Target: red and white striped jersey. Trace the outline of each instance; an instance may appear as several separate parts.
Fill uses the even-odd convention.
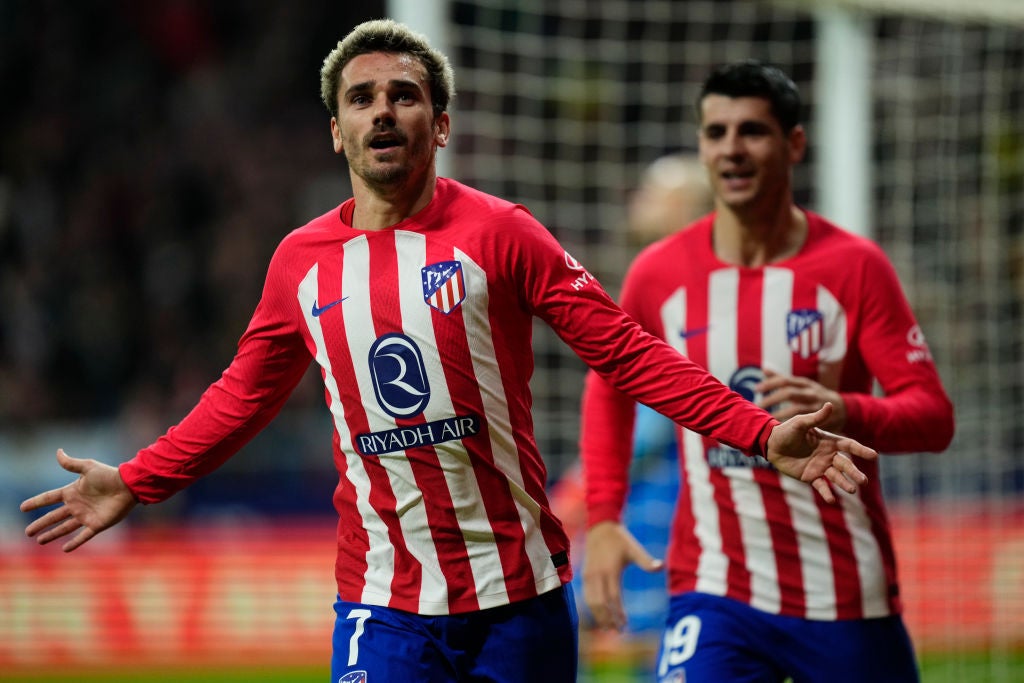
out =
[[[845,433],[882,452],[935,451],[944,449],[952,437],[953,413],[922,335],[889,262],[877,244],[846,232],[808,211],[808,238],[798,255],[767,267],[745,268],[718,261],[712,247],[713,214],[645,249],[633,262],[623,284],[622,307],[640,323],[749,400],[758,400],[753,387],[764,377],[764,369],[811,378],[841,393],[848,411]],[[766,612],[820,620],[867,618],[899,613],[900,607],[893,543],[879,482],[877,461],[857,463],[871,480],[855,496],[836,490],[840,505],[827,505],[808,485],[778,474],[763,457],[749,458],[728,446],[686,429],[678,433],[682,482],[667,560],[671,593],[695,591],[734,598]],[[622,452],[629,451],[634,405],[598,378],[587,377],[582,438],[584,470],[588,478],[590,522],[618,516],[624,503]],[[884,396],[871,395],[876,378]]]
[[[363,231],[350,227],[353,199],[286,236],[271,260],[262,298],[229,368],[181,423],[121,467],[122,477],[142,502],[161,501],[221,464],[272,419],[314,359],[319,365],[334,426],[333,457],[340,477],[333,500],[339,515],[336,576],[341,599],[428,614],[456,613],[492,607],[538,595],[571,580],[568,541],[546,498],[546,470],[533,436],[530,389],[533,315],[542,318],[590,365],[621,390],[660,408],[674,419],[744,449],[761,453],[775,419],[743,400],[623,314],[592,276],[523,208],[442,178],[430,203],[421,212],[383,231]]]

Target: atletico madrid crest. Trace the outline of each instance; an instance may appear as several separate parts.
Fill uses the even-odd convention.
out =
[[[422,268],[422,285],[425,302],[433,308],[445,314],[449,313],[459,306],[465,298],[465,283],[461,261],[442,261]]]
[[[823,344],[823,315],[817,309],[796,309],[787,314],[787,335],[790,348],[792,352],[806,359],[819,352]]]
[[[348,673],[339,678],[338,683],[367,683],[368,678],[366,671],[361,670]]]

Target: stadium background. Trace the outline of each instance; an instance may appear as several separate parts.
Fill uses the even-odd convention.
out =
[[[93,672],[109,682],[119,670],[165,671],[171,680],[207,680],[198,671],[242,671],[247,680],[323,679],[332,620],[329,426],[313,371],[275,423],[219,472],[163,505],[137,510],[129,521],[69,557],[24,540],[20,499],[66,481],[52,460],[55,448],[112,462],[128,456],[181,416],[225,365],[256,302],[268,256],[283,233],[348,197],[347,169],[330,149],[326,114],[318,100],[318,67],[325,53],[356,22],[390,13],[421,28],[453,58],[459,92],[453,112],[453,145],[443,152],[443,172],[529,207],[613,293],[632,251],[622,230],[626,200],[644,166],[662,153],[694,148],[692,105],[701,78],[716,63],[753,55],[777,63],[793,75],[809,103],[811,151],[797,178],[799,200],[871,234],[890,253],[957,407],[958,433],[947,454],[892,457],[883,464],[884,485],[892,506],[910,625],[921,652],[926,681],[1015,681],[1024,678],[1024,24],[1024,5],[1014,0],[823,1],[665,0],[458,1],[414,4],[159,0],[143,3],[3,0],[0,4],[0,69],[7,104],[0,111],[0,664],[8,681]],[[542,326],[537,326],[535,391],[539,440],[554,479],[574,461],[582,364]],[[584,637],[586,680],[632,680],[637,669],[627,642],[599,643]],[[828,107],[857,92],[853,123]],[[852,155],[836,176],[834,158]]]

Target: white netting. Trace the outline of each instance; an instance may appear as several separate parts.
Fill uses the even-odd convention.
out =
[[[1022,565],[1020,550],[998,550],[1019,525],[1024,484],[1024,14],[1012,0],[1004,22],[997,21],[1000,3],[977,2],[956,12],[940,0],[915,3],[916,12],[887,13],[880,2],[829,2],[866,11],[872,49],[868,55],[874,116],[871,126],[872,233],[892,258],[925,331],[957,411],[958,434],[947,454],[887,458],[883,466],[886,494],[898,509],[956,511],[960,520],[979,503],[994,522],[984,564],[952,564],[958,547],[927,546],[928,534],[915,525],[903,536],[942,555],[942,583],[912,606],[911,622],[928,646],[954,644],[966,632],[948,624],[982,624],[974,630],[997,644],[1024,640],[1024,619],[1012,615],[1024,602],[1024,572],[1005,569]],[[526,204],[614,293],[633,250],[624,235],[626,201],[644,166],[665,152],[695,148],[694,99],[703,78],[716,64],[752,56],[775,63],[794,76],[808,106],[809,155],[796,175],[797,201],[816,209],[815,167],[819,140],[838,139],[849,131],[815,129],[814,108],[824,92],[816,61],[818,18],[802,5],[736,0],[563,0],[559,2],[468,0],[450,3],[449,52],[455,62],[459,94],[453,114],[452,175],[485,190]],[[536,419],[541,447],[556,473],[575,457],[582,364],[544,326],[537,326]],[[937,576],[924,573],[930,557],[903,550],[905,586],[921,592]],[[961,594],[965,581],[1006,597],[989,600],[991,614],[937,595]],[[1005,665],[986,665],[985,680],[1013,680]],[[1017,605],[1007,612],[990,605]]]
[[[557,3],[483,1],[451,3],[450,52],[456,65],[459,93],[453,116],[452,173],[462,180],[527,205],[614,292],[631,251],[623,234],[625,201],[645,165],[664,152],[695,147],[693,104],[700,82],[714,64],[751,56],[777,63],[795,78],[808,105],[810,152],[797,174],[797,200],[814,208],[815,141],[845,132],[814,130],[813,111],[820,84],[815,78],[815,16],[797,7],[746,1],[693,1],[567,0]],[[1024,26],[945,21],[937,17],[879,16],[873,18],[874,173],[874,234],[895,262],[958,407],[959,433],[948,457],[916,465],[895,488],[920,492],[1017,494],[1024,484],[1020,462],[1024,444],[1024,409],[1022,218],[1024,209]],[[538,428],[545,453],[557,464],[574,455],[581,363],[541,328],[536,383]]]

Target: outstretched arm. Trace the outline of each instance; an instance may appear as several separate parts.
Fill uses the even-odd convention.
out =
[[[826,403],[814,413],[797,415],[774,427],[767,442],[766,458],[783,474],[811,484],[823,499],[831,503],[836,501],[832,484],[849,493],[856,493],[858,486],[867,483],[867,477],[857,466],[852,457],[872,460],[878,457],[877,452],[852,439],[828,432],[821,428],[832,417],[833,407],[832,403]]]
[[[58,506],[26,526],[26,535],[34,538],[42,545],[77,531],[76,535],[63,545],[64,552],[71,552],[104,530],[113,526],[125,518],[137,502],[116,468],[91,459],[78,459],[67,455],[61,448],[57,450],[57,460],[62,468],[79,476],[76,480],[62,487],[41,493],[22,502],[20,509],[26,512],[57,504]]]

